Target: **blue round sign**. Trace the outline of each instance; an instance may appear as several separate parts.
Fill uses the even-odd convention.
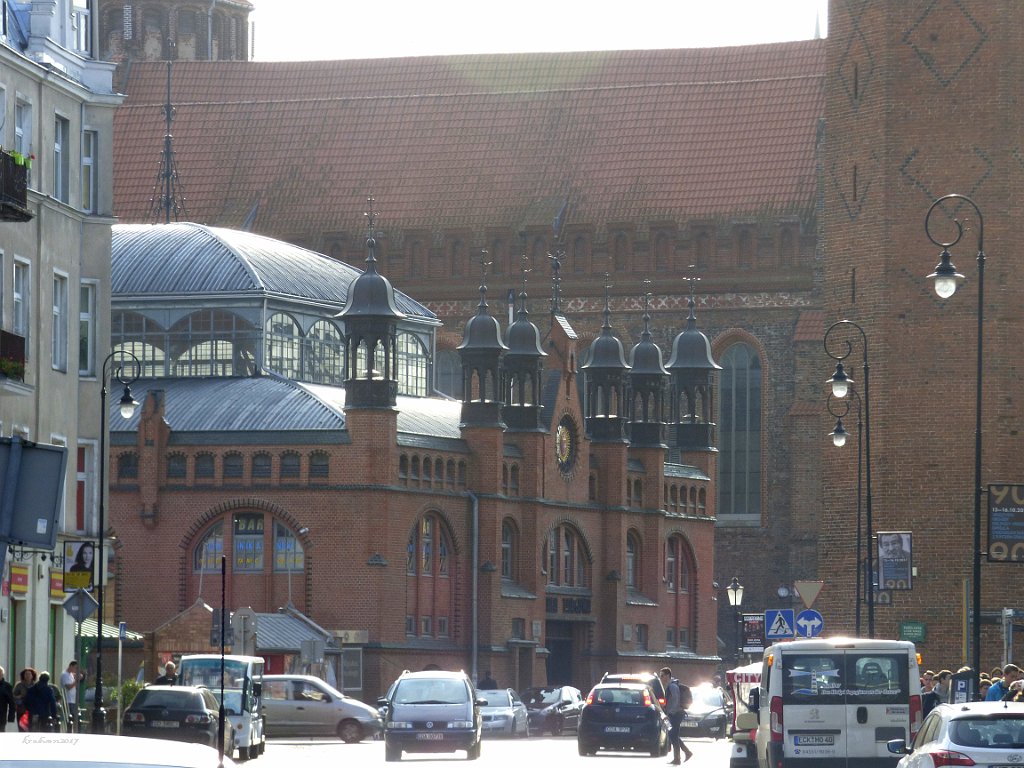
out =
[[[811,609],[806,609],[798,614],[795,621],[797,634],[802,637],[809,638],[816,637],[820,635],[824,627],[824,623],[822,615],[818,611]]]

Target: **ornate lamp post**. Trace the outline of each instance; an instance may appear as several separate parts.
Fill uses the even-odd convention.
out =
[[[102,649],[104,618],[104,586],[106,571],[104,542],[105,534],[106,466],[107,462],[106,447],[108,383],[112,378],[124,387],[120,401],[120,413],[123,418],[130,419],[138,405],[131,394],[130,385],[139,379],[141,371],[141,363],[135,355],[125,350],[116,350],[106,357],[102,366],[101,385],[99,459],[98,547],[97,614],[97,651],[96,682],[91,729],[93,733],[105,733],[106,712],[103,706],[103,654]],[[113,361],[114,367],[107,369]]]
[[[851,390],[850,386],[853,382],[846,373],[842,363],[853,352],[853,346],[848,338],[843,341],[838,352],[830,348],[830,337],[837,328],[844,326],[855,329],[860,333],[863,350],[863,396],[862,400],[864,419],[865,497],[865,519],[867,548],[866,585],[868,624],[868,637],[873,639],[875,635],[874,612],[874,598],[875,588],[873,546],[872,548],[873,522],[871,467],[870,414],[868,346],[866,334],[861,326],[851,320],[840,320],[830,326],[824,336],[824,345],[826,353],[837,362],[834,374],[827,383],[831,384],[833,397],[844,399]],[[833,440],[838,446],[843,438],[833,431]],[[860,475],[858,471],[858,484]]]
[[[743,598],[744,588],[739,582],[737,577],[733,576],[730,584],[726,589],[730,606],[734,608],[734,617],[737,664],[742,654],[742,645],[740,641],[740,610]]]
[[[948,242],[935,238],[929,228],[930,219],[934,211],[948,201],[955,201],[969,205],[977,215],[978,229],[977,257],[978,275],[976,370],[974,497],[974,541],[973,545],[971,658],[975,682],[974,691],[978,692],[977,677],[980,673],[981,631],[981,518],[982,416],[984,291],[984,278],[985,256],[983,246],[983,217],[980,210],[973,200],[961,194],[948,194],[935,200],[929,208],[925,218],[925,231],[932,243],[942,248],[939,264],[928,278],[933,279],[937,295],[941,298],[951,297],[964,277],[956,271],[948,249],[960,241],[965,231],[964,222],[958,218],[952,218],[956,228],[956,236]]]
[[[861,605],[864,598],[863,586],[864,582],[862,495],[863,452],[862,447],[862,403],[859,395],[854,388],[849,391],[856,403],[857,415],[857,486],[856,509],[856,585],[855,630],[858,637],[861,632]],[[841,448],[845,446],[848,435],[842,420],[850,413],[850,403],[847,399],[839,400],[830,392],[827,398],[827,408],[830,414],[837,419],[835,427],[830,436],[835,446]],[[834,408],[836,401],[845,407],[838,413]],[[868,549],[872,542],[868,541]]]

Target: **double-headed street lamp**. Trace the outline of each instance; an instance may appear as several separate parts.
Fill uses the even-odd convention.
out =
[[[849,393],[855,401],[857,420],[856,432],[857,436],[857,484],[856,507],[856,587],[855,630],[858,637],[861,632],[861,606],[864,596],[863,586],[864,582],[863,537],[862,492],[863,449],[862,444],[862,402],[859,395],[855,389],[849,389]],[[843,424],[843,418],[850,413],[851,403],[845,398],[839,401],[833,393],[829,393],[826,403],[829,413],[836,418],[836,425],[830,436],[835,446],[841,448],[845,446],[849,434]],[[843,410],[838,412],[833,407],[838,402],[843,406]],[[870,540],[868,546],[869,550],[871,546]]]
[[[120,401],[120,415],[126,419],[131,418],[138,404],[131,395],[130,385],[139,379],[141,372],[141,363],[135,355],[125,350],[116,350],[107,356],[102,365],[101,380],[99,458],[98,550],[98,562],[99,576],[97,583],[98,608],[97,613],[97,650],[96,681],[92,720],[92,733],[101,733],[105,731],[106,712],[103,707],[103,655],[102,651],[104,618],[104,586],[106,571],[104,542],[105,532],[106,466],[107,462],[106,445],[108,384],[112,378],[124,387]],[[107,370],[112,361],[114,366]]]
[[[837,352],[830,348],[830,337],[836,329],[842,326],[855,329],[860,333],[863,350],[863,395],[862,399],[864,420],[865,500],[866,517],[865,521],[867,546],[866,585],[868,624],[868,637],[873,639],[875,635],[874,612],[874,597],[875,589],[873,548],[872,546],[873,524],[871,469],[870,410],[868,347],[867,337],[861,325],[849,320],[840,320],[830,326],[824,336],[824,345],[826,353],[837,362],[834,373],[827,383],[831,384],[832,394],[839,399],[845,398],[851,390],[853,382],[846,373],[842,361],[849,357],[853,350],[853,346],[849,339],[845,339]],[[836,435],[833,431],[833,440],[839,446]],[[858,485],[860,476],[858,471]]]
[[[738,664],[742,654],[742,645],[740,641],[740,622],[741,618],[740,609],[742,606],[744,588],[739,582],[737,577],[733,576],[730,584],[726,589],[730,606],[734,608],[734,618],[736,646],[736,658]]]
[[[957,272],[948,249],[960,241],[965,231],[964,221],[953,217],[957,235],[949,242],[934,238],[929,227],[930,219],[934,211],[948,201],[955,201],[969,205],[977,215],[978,231],[977,257],[978,271],[975,430],[974,513],[974,529],[972,589],[972,633],[971,637],[972,665],[976,684],[980,670],[981,624],[981,518],[982,416],[984,289],[985,256],[983,246],[983,218],[979,208],[972,199],[960,194],[949,194],[935,200],[928,210],[925,219],[925,231],[931,242],[942,248],[939,262],[934,271],[928,278],[933,279],[937,295],[941,298],[951,298],[964,276]],[[975,683],[974,691],[979,691]]]

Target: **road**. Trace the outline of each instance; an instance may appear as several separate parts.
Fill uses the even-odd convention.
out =
[[[569,735],[560,737],[537,737],[515,740],[491,738],[485,739],[480,760],[476,762],[476,766],[519,768],[540,765],[556,768],[599,768],[603,764],[622,765],[624,761],[636,764],[636,768],[651,768],[665,765],[668,758],[654,758],[642,753],[599,753],[594,757],[581,757],[577,754],[576,737]],[[385,765],[383,741],[367,741],[351,745],[328,739],[276,739],[269,742],[265,754],[249,764],[248,768],[286,768],[323,766],[333,768],[343,765],[358,768],[369,765]],[[686,742],[695,755],[686,764],[687,768],[727,768],[730,743],[726,740],[694,739]],[[403,762],[466,762],[464,751],[451,754],[403,755]]]

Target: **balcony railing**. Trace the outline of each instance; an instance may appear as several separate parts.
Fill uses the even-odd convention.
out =
[[[17,153],[0,150],[0,221],[26,222],[32,219],[34,215],[27,209],[27,192],[28,164],[32,161]]]
[[[0,330],[0,376],[17,381],[23,382],[25,373],[25,337],[6,331]]]

